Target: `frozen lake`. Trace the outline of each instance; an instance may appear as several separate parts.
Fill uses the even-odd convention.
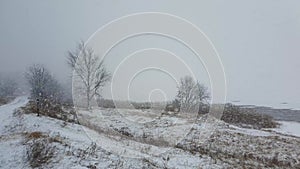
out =
[[[281,121],[277,121],[281,124],[280,128],[276,129],[273,130],[279,132],[280,132],[280,133],[292,135],[300,137],[300,124],[299,122],[295,122]]]

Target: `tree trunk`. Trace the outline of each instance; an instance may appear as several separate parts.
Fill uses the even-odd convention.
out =
[[[90,92],[91,91],[87,90],[87,108],[89,111],[90,107]]]

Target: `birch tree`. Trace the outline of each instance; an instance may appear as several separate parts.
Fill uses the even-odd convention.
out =
[[[68,54],[67,58],[69,66],[74,70],[75,75],[79,77],[81,80],[85,89],[86,99],[87,97],[87,108],[89,109],[90,107],[90,103],[93,97],[96,96],[101,96],[100,91],[101,88],[109,81],[111,76],[110,74],[105,67],[104,62],[98,55],[96,55],[93,49],[86,46],[84,42],[79,42],[75,51],[69,51]]]

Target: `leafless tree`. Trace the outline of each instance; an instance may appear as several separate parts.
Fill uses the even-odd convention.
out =
[[[176,98],[180,103],[180,107],[181,111],[185,112],[189,112],[196,111],[199,107],[200,103],[202,103],[208,99],[209,99],[209,94],[206,87],[198,82],[195,82],[193,78],[189,76],[186,76],[180,79],[180,83],[178,87],[178,92]]]
[[[31,98],[35,100],[40,99],[38,100],[42,103],[47,101],[54,103],[58,103],[61,101],[62,97],[62,91],[60,86],[58,82],[50,73],[45,67],[41,65],[36,64],[34,65],[29,67],[25,75],[26,78],[30,87],[30,90]]]
[[[25,76],[27,80],[30,87],[30,91],[31,97],[32,99],[36,99],[43,98],[45,94],[45,91],[46,85],[48,82],[50,75],[48,71],[41,65],[39,65],[35,64],[35,65],[30,66],[25,74]]]
[[[1,76],[0,79],[0,97],[4,97],[3,98],[12,96],[15,94],[15,90],[16,91],[18,86],[15,80],[9,77]]]
[[[207,87],[202,84],[199,82],[197,82],[197,88],[198,98],[201,104],[202,103],[206,103],[210,98],[210,93],[208,91]]]
[[[67,58],[69,66],[74,70],[75,74],[76,75],[80,78],[84,86],[87,99],[87,108],[90,108],[90,103],[93,97],[96,96],[101,96],[100,93],[100,89],[109,81],[111,76],[109,72],[107,70],[104,65],[104,61],[97,55],[95,53],[93,49],[86,46],[84,42],[79,42],[75,51],[69,51],[68,54]]]

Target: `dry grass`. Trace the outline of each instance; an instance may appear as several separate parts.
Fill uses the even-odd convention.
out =
[[[42,132],[36,131],[37,132],[26,133],[26,138],[27,140],[31,140],[35,139],[44,138],[48,136],[48,135],[43,134]]]
[[[71,113],[63,109],[61,105],[53,104],[51,104],[50,101],[47,105],[39,109],[39,114],[45,116],[46,116],[67,122],[74,123],[78,123],[78,119],[74,118],[74,114]],[[32,113],[37,114],[37,106],[35,102],[33,101],[29,101],[26,106],[25,106],[21,108],[22,112],[26,114],[30,114]]]
[[[64,142],[64,138],[63,138],[59,135],[53,136],[49,136],[48,134],[37,131],[29,133],[25,133],[26,142],[25,143],[27,147],[26,150],[26,159],[28,160],[29,164],[32,168],[44,168],[46,164],[50,163],[57,154],[58,150],[56,145],[58,144],[66,146],[68,145]],[[52,143],[57,143],[55,144]]]
[[[41,138],[39,139],[35,139],[27,144],[27,150],[26,152],[27,156],[26,156],[29,163],[32,168],[39,168],[46,164],[48,164],[54,156],[56,151],[55,147],[50,144],[49,143],[49,139],[47,138]],[[37,137],[40,135],[36,135]]]

